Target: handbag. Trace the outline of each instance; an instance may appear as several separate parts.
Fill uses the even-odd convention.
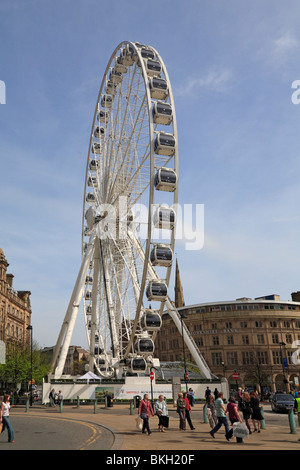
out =
[[[146,419],[147,418],[147,414],[145,413],[141,413],[140,417],[142,418],[140,419]]]
[[[136,420],[136,426],[138,430],[142,430],[143,420],[139,417],[137,417]]]

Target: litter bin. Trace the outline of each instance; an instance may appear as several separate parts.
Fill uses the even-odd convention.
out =
[[[111,395],[108,395],[106,396],[107,400],[107,407],[113,407],[113,399]]]
[[[135,407],[138,408],[142,397],[138,395],[137,395],[133,397],[134,399]]]

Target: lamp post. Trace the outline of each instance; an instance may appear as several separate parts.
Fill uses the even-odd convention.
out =
[[[284,379],[283,381],[285,385],[286,390],[288,393],[288,380],[286,378],[285,368],[286,362],[287,360],[285,356],[283,359],[282,348],[282,347],[285,348],[286,344],[285,342],[281,342],[279,343],[280,347],[280,351],[282,366],[283,375]]]
[[[186,392],[188,392],[188,384],[187,386],[188,376],[186,366],[185,346],[184,337],[183,319],[188,317],[182,312],[179,312],[181,320],[182,338],[183,357],[184,361],[184,378],[186,385]]]
[[[30,359],[31,364],[30,371],[30,406],[34,405],[33,404],[32,386],[33,384],[33,355],[32,351],[33,345],[33,337],[32,339],[33,333],[33,329],[32,325],[28,325],[28,326],[26,329],[30,331],[30,352],[31,350]]]

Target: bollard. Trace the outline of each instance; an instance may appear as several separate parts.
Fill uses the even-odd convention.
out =
[[[136,407],[136,397],[134,396],[133,401],[133,405],[135,409]]]
[[[29,410],[29,399],[26,400],[26,404],[25,411],[28,412]]]
[[[107,396],[105,396],[105,408],[107,408]]]
[[[262,406],[260,410],[261,412],[261,414],[263,419],[261,421],[261,429],[264,429],[262,430],[266,429],[265,421],[264,417],[264,413],[263,408]]]
[[[77,408],[81,407],[80,406],[80,399],[78,395],[77,397]]]
[[[291,409],[288,414],[290,429],[291,434],[295,434],[297,433],[295,420],[294,411],[295,410]]]
[[[133,415],[133,401],[130,401],[130,415]]]
[[[208,423],[209,422],[207,414],[207,405],[206,403],[203,407],[203,415],[204,423]]]
[[[63,400],[60,400],[59,407],[60,413],[64,412],[63,411]]]
[[[94,414],[96,414],[97,410],[97,401],[95,398],[94,403]]]

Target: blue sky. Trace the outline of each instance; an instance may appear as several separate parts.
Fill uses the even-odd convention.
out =
[[[0,4],[0,79],[6,83],[6,104],[0,104],[0,244],[10,265],[9,270],[15,275],[14,288],[32,291],[33,324],[35,338],[42,347],[55,344],[81,261],[81,225],[85,167],[92,119],[100,83],[108,61],[115,47],[125,39],[151,45],[158,50],[167,67],[174,94],[178,127],[180,171],[179,202],[183,204],[205,204],[205,241],[202,250],[189,251],[181,240],[176,245],[186,304],[236,299],[245,296],[252,298],[273,293],[280,294],[282,300],[290,300],[291,292],[300,290],[300,221],[299,212],[300,190],[300,106],[292,103],[292,82],[300,79],[300,34],[299,30],[300,6],[298,1],[245,0],[155,0],[151,2],[131,0],[2,0]],[[82,321],[78,318],[72,343],[86,344]]]

